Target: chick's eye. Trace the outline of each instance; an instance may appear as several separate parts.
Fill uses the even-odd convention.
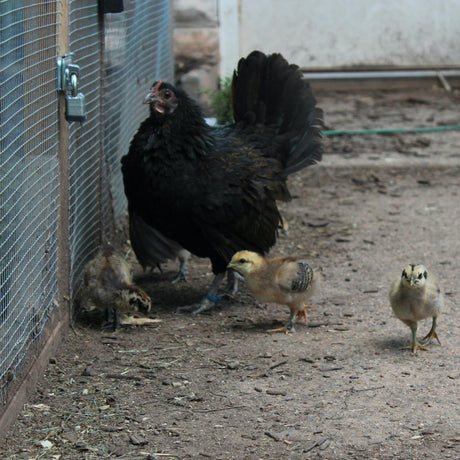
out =
[[[242,258],[239,260],[239,263],[243,264],[247,262],[246,259]]]
[[[422,279],[423,275],[421,272],[418,276],[418,279]]]

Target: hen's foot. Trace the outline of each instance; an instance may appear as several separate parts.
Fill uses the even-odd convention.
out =
[[[220,284],[225,276],[225,272],[216,275],[206,296],[199,304],[195,304],[183,306],[176,309],[176,312],[191,311],[192,316],[196,315],[210,309],[220,302],[221,298],[217,294]]]
[[[187,276],[188,278],[188,270],[180,270],[171,282],[171,284],[175,284],[181,281],[185,281],[186,282],[188,281]]]
[[[177,312],[191,311],[191,315],[194,316],[212,308],[221,300],[220,297],[214,297],[208,294],[200,303],[182,306],[177,308],[176,311]]]
[[[239,288],[239,281],[244,281],[244,278],[236,272],[232,270],[228,270],[227,275],[227,284],[224,290],[223,295],[234,295],[238,292]]]

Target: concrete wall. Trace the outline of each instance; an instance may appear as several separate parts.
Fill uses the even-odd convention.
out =
[[[218,0],[221,27],[220,48],[239,51],[240,57],[255,49],[270,52],[279,51],[289,60],[307,68],[329,68],[390,66],[439,66],[460,65],[460,2],[454,0],[258,0]],[[224,74],[235,65],[234,55],[222,53],[222,69]],[[225,24],[235,22],[235,8],[239,25],[239,31],[229,29]]]

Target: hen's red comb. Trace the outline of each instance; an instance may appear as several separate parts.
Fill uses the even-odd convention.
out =
[[[162,82],[160,79],[152,88],[151,90],[153,91],[157,91],[161,85],[162,83]]]

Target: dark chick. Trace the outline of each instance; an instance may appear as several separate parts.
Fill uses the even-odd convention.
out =
[[[264,254],[276,243],[277,230],[281,217],[276,204],[276,200],[287,201],[290,197],[286,182],[288,175],[320,161],[320,132],[323,127],[322,111],[316,107],[315,98],[297,66],[291,65],[279,54],[266,55],[255,50],[246,58],[240,60],[232,81],[233,124],[215,129],[207,125],[198,106],[180,89],[161,81],[154,83],[145,100],[150,105],[150,115],[141,125],[133,139],[128,153],[122,160],[122,169],[129,212],[138,214],[146,223],[197,256],[210,258],[215,278],[205,298],[193,308],[195,314],[211,307],[217,299],[218,289],[233,254],[243,248]]]
[[[90,311],[95,307],[99,309],[108,311],[112,309],[114,313],[113,320],[113,328],[116,329],[120,326],[119,314],[138,312],[146,313],[150,311],[151,305],[151,299],[145,292],[133,284],[130,267],[124,258],[110,246],[106,246],[87,264],[84,275],[80,293],[81,308],[85,311]]]

